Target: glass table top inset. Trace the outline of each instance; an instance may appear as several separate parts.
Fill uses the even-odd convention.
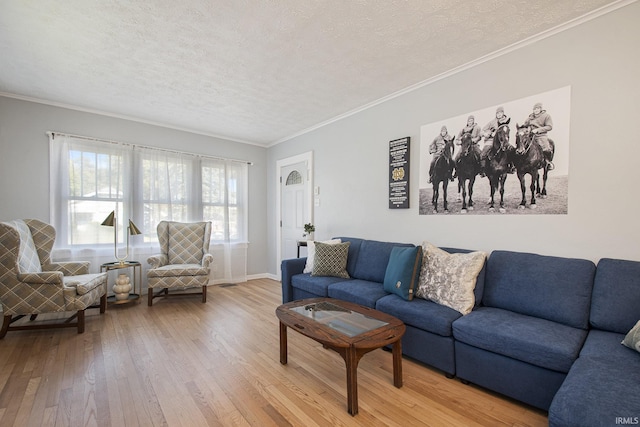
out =
[[[350,310],[329,302],[320,302],[291,308],[292,311],[325,325],[347,336],[352,337],[378,328],[387,325],[387,323]]]

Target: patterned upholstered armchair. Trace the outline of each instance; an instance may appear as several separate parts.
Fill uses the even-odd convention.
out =
[[[148,306],[152,306],[154,298],[161,296],[202,295],[202,302],[206,303],[206,292],[209,279],[210,265],[213,259],[212,255],[208,253],[211,233],[211,222],[185,223],[161,221],[156,229],[162,254],[149,257],[147,261],[151,266],[147,273],[148,283]],[[169,294],[169,288],[181,291],[201,286],[202,292]],[[160,290],[154,294],[154,289]]]
[[[4,322],[0,331],[1,340],[9,330],[18,330],[66,327],[77,327],[78,334],[84,332],[84,310],[99,302],[100,313],[104,313],[106,308],[107,273],[89,274],[89,262],[74,262],[52,263],[51,252],[55,238],[55,229],[50,225],[34,219],[0,222],[0,301],[3,307]],[[38,314],[76,311],[74,315],[62,323],[40,322],[11,326],[14,322],[29,314],[33,322]],[[75,323],[70,323],[74,318],[78,318]]]

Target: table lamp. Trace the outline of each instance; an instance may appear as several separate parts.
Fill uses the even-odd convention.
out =
[[[129,236],[142,234],[135,224],[129,219],[129,224],[127,227],[126,251],[124,257],[119,257],[118,254],[117,219],[115,215],[115,211],[112,211],[108,216],[102,223],[101,225],[106,226],[110,226],[114,227],[114,253],[116,258],[120,264],[124,264],[125,261],[128,256],[129,244]]]

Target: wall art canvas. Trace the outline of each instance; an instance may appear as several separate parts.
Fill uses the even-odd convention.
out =
[[[406,137],[398,139],[389,142],[389,209],[409,209],[410,179],[410,137]]]
[[[420,136],[419,197],[419,215],[499,215],[503,214],[522,215],[566,215],[568,211],[568,196],[571,86],[561,88],[502,103],[421,126]]]

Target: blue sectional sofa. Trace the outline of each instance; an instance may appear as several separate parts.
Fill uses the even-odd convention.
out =
[[[601,259],[598,264],[592,296],[590,315],[590,328],[578,358],[572,365],[566,378],[552,401],[549,411],[549,423],[551,427],[558,426],[635,425],[640,424],[640,354],[620,344],[627,333],[640,318],[640,262],[609,259]]]
[[[640,418],[640,354],[620,344],[625,335],[640,318],[640,262],[604,259],[596,266],[592,261],[509,251],[493,251],[477,278],[474,292],[476,304],[472,312],[464,316],[457,311],[434,302],[418,298],[409,301],[384,291],[383,282],[389,257],[394,246],[414,246],[411,244],[387,242],[341,237],[342,242],[350,242],[346,269],[351,278],[321,277],[303,273],[306,257],[282,261],[282,303],[304,298],[325,297],[342,299],[377,309],[402,319],[408,329],[402,341],[403,354],[443,371],[449,377],[455,376],[548,411],[550,426],[593,426],[622,424]],[[451,253],[470,251],[465,249],[442,248]]]

